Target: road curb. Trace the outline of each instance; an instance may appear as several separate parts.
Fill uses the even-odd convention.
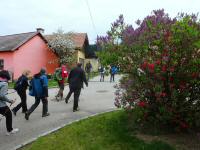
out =
[[[10,150],[17,150],[35,141],[39,138],[47,135],[56,131],[57,131],[62,128],[73,123],[77,122],[81,120],[87,119],[91,117],[106,113],[115,111],[120,110],[122,109],[114,108],[114,107],[110,109],[112,110],[108,110],[106,111],[93,114],[79,119],[65,123],[62,125],[55,128],[51,130],[41,134],[34,138],[32,138],[21,144],[17,146]]]

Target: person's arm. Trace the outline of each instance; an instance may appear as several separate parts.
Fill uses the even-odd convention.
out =
[[[86,85],[87,87],[88,85],[88,84],[85,73],[83,70],[83,80]]]
[[[46,75],[43,75],[42,78],[42,84],[44,92],[44,96],[47,97],[48,97],[48,79]]]
[[[7,89],[6,85],[3,85],[0,89],[0,101],[5,101],[9,103],[13,103],[13,101],[8,99],[6,95],[7,93]]]
[[[68,76],[68,83],[70,83],[71,78],[72,74],[72,70],[71,70]]]
[[[26,88],[26,90],[29,85],[27,76],[24,80],[24,85]]]

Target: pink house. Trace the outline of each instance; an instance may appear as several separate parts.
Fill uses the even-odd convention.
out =
[[[12,35],[0,36],[0,67],[11,72],[13,76],[13,79],[17,79],[22,73],[25,70],[30,70],[32,75],[39,72],[42,67],[46,67],[47,69],[47,73],[53,73],[55,69],[55,68],[59,66],[58,59],[57,55],[48,47],[46,39],[43,36],[38,30],[37,32],[33,32],[17,34]]]

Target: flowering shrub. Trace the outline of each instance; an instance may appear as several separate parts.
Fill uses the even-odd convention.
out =
[[[200,24],[195,15],[180,14],[175,18],[171,19],[168,15],[164,13],[164,10],[153,11],[152,16],[148,16],[142,21],[137,20],[138,28],[134,29],[129,24],[122,32],[120,48],[117,53],[120,54],[118,58],[118,63],[120,64],[121,68],[127,75],[121,80],[120,85],[117,86],[115,104],[118,107],[122,107],[130,112],[132,110],[138,110],[139,113],[135,116],[140,123],[155,123],[161,127],[171,127],[175,129],[198,129],[200,126],[200,66]],[[109,53],[109,49],[107,49],[107,53]]]

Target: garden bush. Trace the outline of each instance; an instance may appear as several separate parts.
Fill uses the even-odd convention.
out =
[[[155,10],[151,15],[146,17],[143,21],[137,20],[138,27],[134,29],[131,25],[125,25],[123,17],[119,17],[117,21],[112,24],[111,31],[118,31],[119,36],[115,36],[114,32],[107,35],[109,40],[102,42],[102,37],[98,37],[97,41],[107,53],[113,53],[114,50],[118,56],[117,62],[125,74],[119,85],[117,85],[115,104],[118,107],[122,107],[130,112],[134,112],[133,116],[139,124],[154,124],[162,128],[171,128],[177,131],[185,131],[190,129],[194,130],[198,130],[200,126],[200,54],[200,24],[197,15],[191,15],[180,13],[175,18],[171,18],[162,10]],[[120,38],[120,43],[115,44],[115,38]],[[114,46],[111,48],[105,47],[109,42],[109,47]],[[119,27],[123,24],[123,28]],[[105,54],[103,50],[100,52]],[[114,27],[117,30],[113,30]],[[101,53],[99,56],[103,56]]]

